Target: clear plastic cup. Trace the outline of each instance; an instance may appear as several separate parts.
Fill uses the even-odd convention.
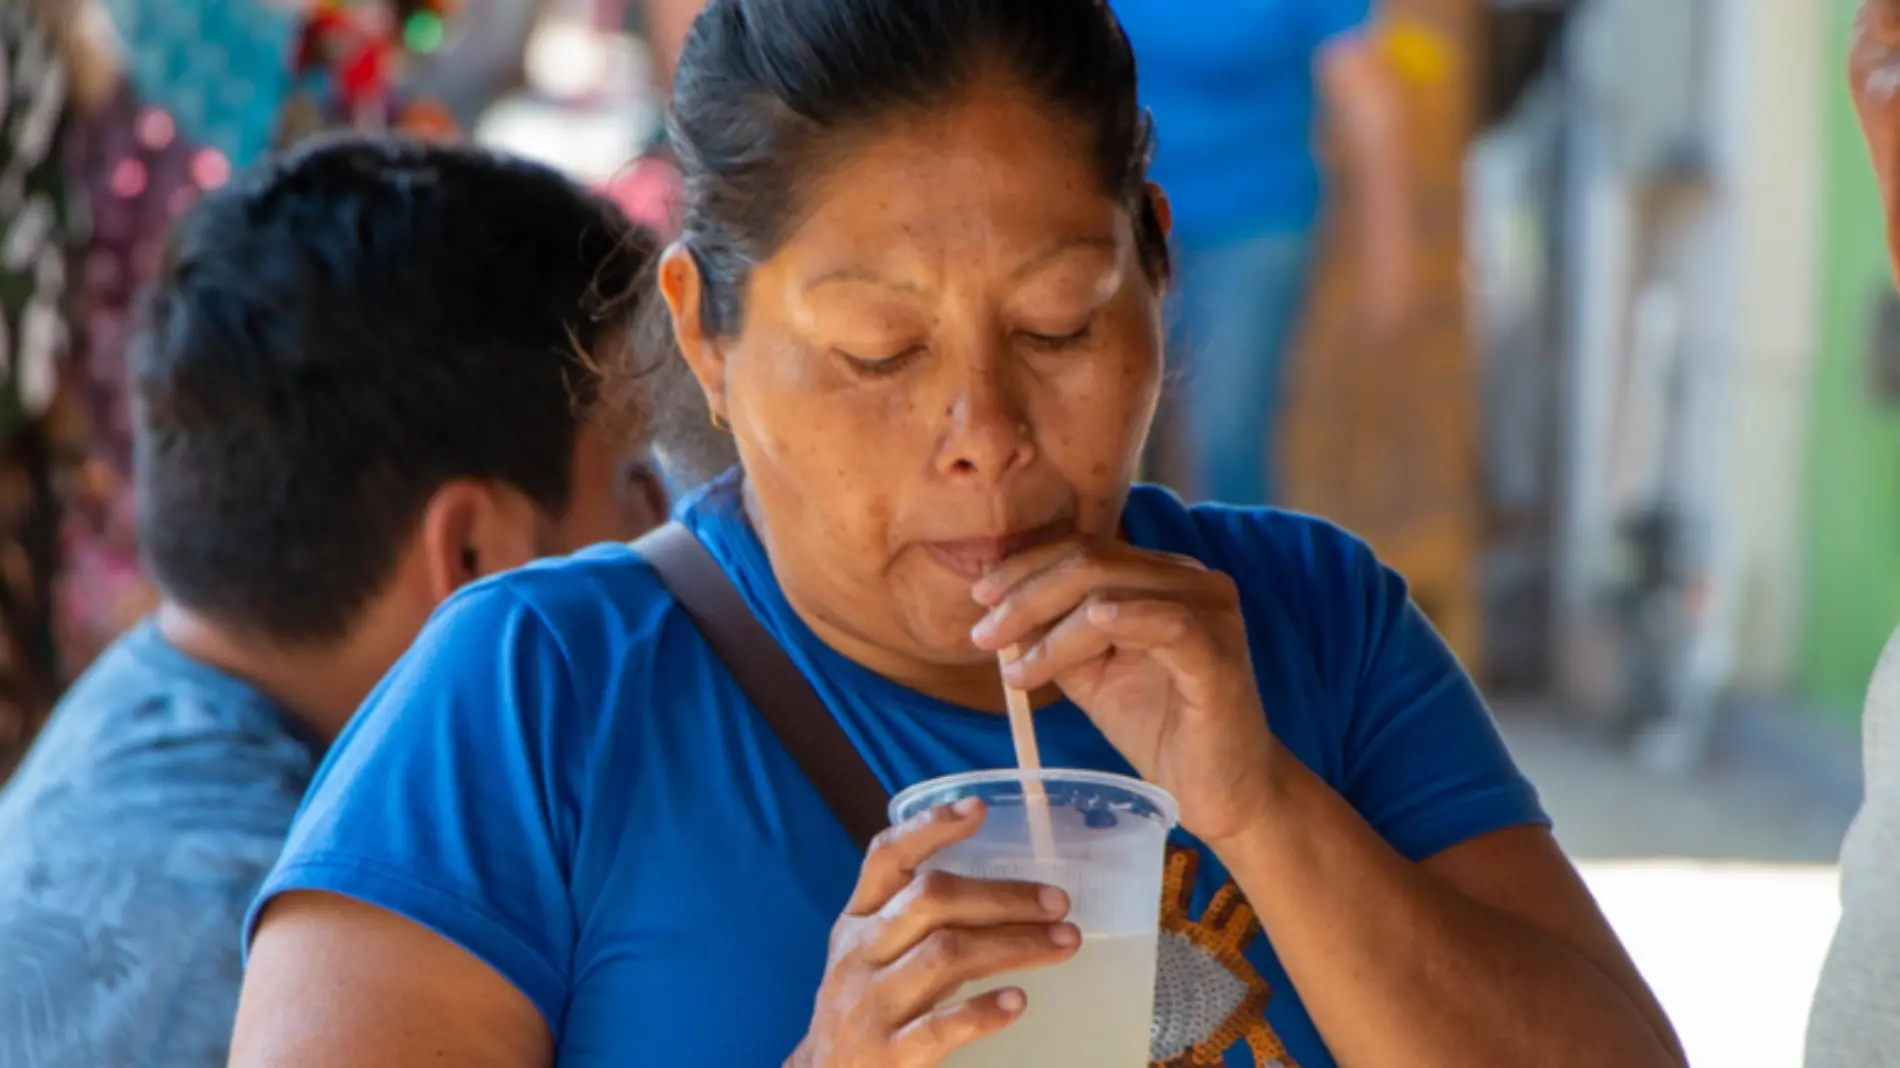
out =
[[[1083,932],[1082,946],[1069,961],[1051,968],[1007,975],[968,987],[955,996],[962,999],[1006,986],[1021,988],[1028,996],[1025,1014],[1000,1033],[975,1042],[945,1061],[946,1068],[1142,1068],[1149,1063],[1162,883],[1168,834],[1178,821],[1178,807],[1168,792],[1138,780],[1106,773],[1049,769],[1028,773],[1011,769],[955,775],[914,786],[894,798],[889,809],[893,823],[902,823],[927,810],[975,796],[988,805],[984,827],[972,838],[942,851],[924,867],[969,877],[1028,881],[1059,886],[1072,897],[1070,920]],[[1054,853],[1036,856],[1026,783],[1039,784],[1048,807]]]

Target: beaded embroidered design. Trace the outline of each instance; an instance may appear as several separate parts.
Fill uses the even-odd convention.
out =
[[[1151,1038],[1151,1055],[1155,1068],[1224,1068],[1227,1052],[1242,1042],[1252,1052],[1255,1068],[1298,1068],[1265,1016],[1272,989],[1244,955],[1248,946],[1263,933],[1256,913],[1231,880],[1215,894],[1198,920],[1189,920],[1200,856],[1192,849],[1170,846],[1164,883],[1155,1014]]]

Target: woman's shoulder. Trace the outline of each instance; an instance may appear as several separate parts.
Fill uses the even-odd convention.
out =
[[[489,739],[498,732],[511,736],[525,724],[547,747],[536,756],[549,780],[586,774],[610,739],[628,728],[621,700],[666,690],[669,680],[695,668],[690,623],[647,562],[626,545],[603,545],[564,557],[546,559],[469,585],[442,605],[392,672],[386,676],[334,748],[368,752],[413,734],[449,731],[476,761],[497,759]]]
[[[617,652],[654,638],[669,625],[677,611],[677,601],[644,558],[626,544],[602,544],[567,556],[544,559],[474,584],[457,593],[438,612],[432,627],[506,642],[531,629],[541,641],[558,648],[570,664],[591,659],[591,655]]]

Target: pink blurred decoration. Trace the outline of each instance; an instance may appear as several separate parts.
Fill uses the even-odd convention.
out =
[[[148,107],[139,116],[137,124],[137,135],[142,144],[147,148],[154,151],[161,151],[169,146],[176,136],[176,126],[171,116],[161,109]]]
[[[218,188],[230,179],[231,167],[229,160],[219,151],[207,148],[199,150],[193,157],[191,163],[191,172],[193,180],[201,189],[209,190]]]
[[[109,182],[111,193],[122,199],[133,199],[142,195],[148,186],[149,178],[147,169],[141,160],[128,158],[120,161],[113,169]]]
[[[683,191],[678,173],[668,161],[654,157],[645,157],[635,161],[606,183],[602,192],[619,206],[634,221],[650,229],[663,239],[670,240],[678,234],[677,210]]]

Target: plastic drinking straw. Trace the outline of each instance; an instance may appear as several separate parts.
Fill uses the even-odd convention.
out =
[[[1005,685],[1004,689],[1013,744],[1019,769],[1026,774],[1023,781],[1025,805],[1035,857],[1040,861],[1054,860],[1053,828],[1045,787],[1039,778],[1034,777],[1042,768],[1033,719],[1033,709],[1030,696],[1026,691]],[[998,666],[1016,660],[1020,655],[1020,649],[1012,646],[1002,652]]]

